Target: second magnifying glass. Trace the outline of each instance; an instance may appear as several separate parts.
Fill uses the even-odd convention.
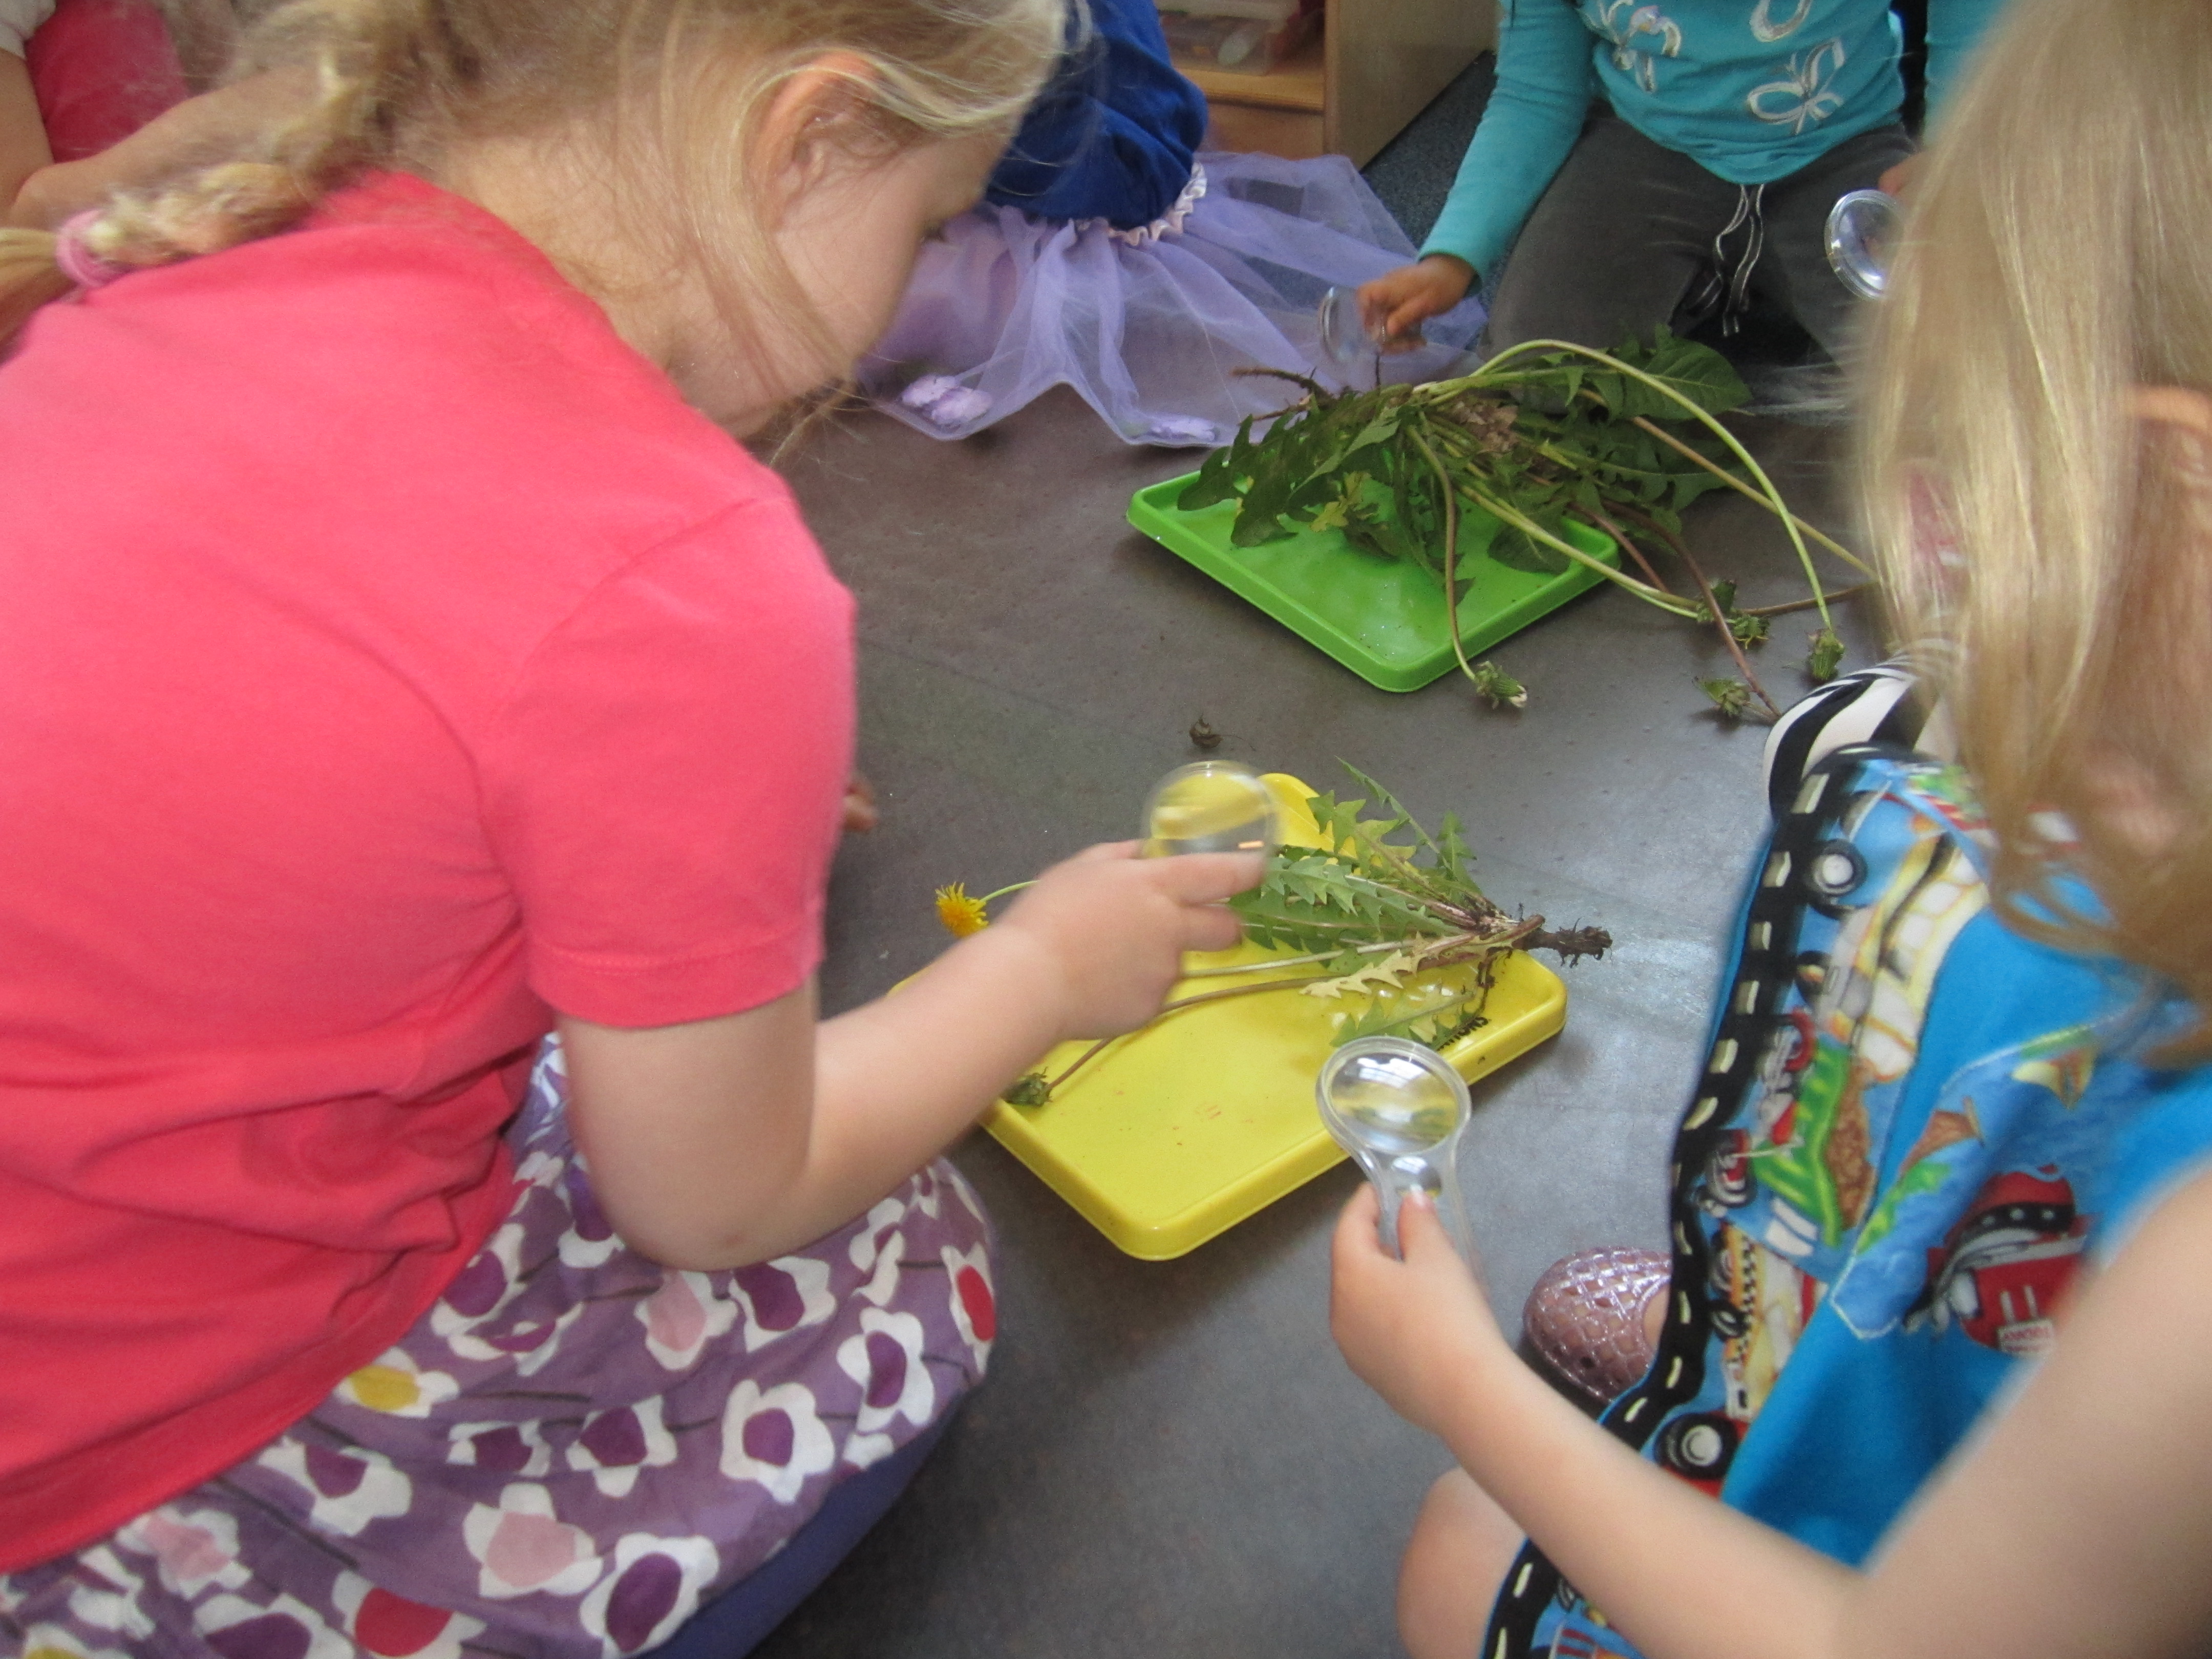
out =
[[[1835,202],[1826,224],[1826,249],[1832,269],[1850,291],[1862,299],[1880,300],[1885,292],[1894,241],[1903,222],[1903,210],[1896,198],[1881,190],[1848,191]]]
[[[1340,1046],[1325,1060],[1316,1085],[1319,1112],[1332,1137],[1359,1164],[1377,1192],[1382,1209],[1378,1228],[1382,1243],[1393,1255],[1402,1255],[1397,1222],[1404,1199],[1414,1190],[1426,1193],[1462,1260],[1471,1256],[1471,1244],[1456,1170],[1457,1148],[1472,1108],[1467,1085],[1449,1063],[1433,1049],[1403,1038],[1370,1036]]]
[[[1145,805],[1143,854],[1151,857],[1199,853],[1253,852],[1272,854],[1280,839],[1273,795],[1260,773],[1235,761],[1207,761],[1179,767],[1167,775],[1153,788]]]
[[[1368,331],[1362,319],[1357,289],[1343,287],[1330,287],[1322,295],[1316,311],[1317,331],[1322,354],[1334,368],[1346,374],[1371,368],[1382,345]]]

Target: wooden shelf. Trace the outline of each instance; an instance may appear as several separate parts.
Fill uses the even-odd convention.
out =
[[[1326,51],[1322,38],[1316,37],[1265,73],[1254,74],[1180,64],[1176,66],[1206,94],[1210,105],[1220,102],[1322,115],[1326,110]]]
[[[1180,66],[1208,97],[1211,117],[1208,144],[1218,149],[1263,151],[1299,159],[1328,153],[1343,154],[1363,166],[1496,39],[1495,0],[1326,0],[1322,34],[1265,75]]]

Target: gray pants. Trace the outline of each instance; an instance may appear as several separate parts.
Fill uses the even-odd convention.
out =
[[[1844,358],[1857,303],[1827,265],[1824,224],[1835,200],[1848,191],[1874,187],[1882,173],[1912,153],[1914,145],[1901,125],[1887,125],[1844,141],[1807,167],[1761,187],[1732,185],[1607,112],[1593,117],[1533,212],[1502,270],[1492,303],[1487,344],[1492,352],[1533,338],[1560,338],[1603,349],[1632,337],[1647,341],[1662,323],[1681,333],[1716,316],[1737,314],[1753,299],[1793,316],[1832,357]]]

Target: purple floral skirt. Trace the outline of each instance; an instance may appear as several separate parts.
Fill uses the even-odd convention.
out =
[[[155,1655],[227,1659],[353,1659],[353,1655],[609,1659],[665,1643],[702,1604],[754,1571],[810,1519],[838,1482],[881,1462],[939,1421],[983,1374],[996,1328],[988,1226],[979,1200],[946,1163],[932,1164],[859,1219],[796,1255],[712,1274],[665,1268],[625,1249],[599,1212],[566,1130],[562,1056],[550,1043],[510,1136],[522,1188],[511,1215],[401,1342],[343,1382],[313,1413],[250,1459],[67,1557],[0,1577],[0,1653],[43,1659]]]

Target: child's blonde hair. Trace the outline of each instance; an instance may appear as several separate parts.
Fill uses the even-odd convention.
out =
[[[2212,484],[2204,449],[2174,428],[2137,424],[2129,398],[2136,386],[2212,392],[2212,11],[2204,0],[2015,0],[1987,42],[1912,186],[1908,235],[1874,327],[1863,479],[1900,635],[1948,644],[1937,677],[2000,841],[1997,890],[2023,931],[2068,945],[2107,949],[2165,973],[2212,1012]],[[2050,877],[2069,863],[2093,882],[2106,915],[2064,906]],[[2212,1026],[2202,1026],[2175,1054],[2212,1053]]]
[[[596,118],[605,154],[670,258],[696,260],[742,335],[763,311],[782,329],[821,340],[823,329],[806,296],[777,258],[757,210],[756,138],[778,88],[811,64],[830,66],[850,87],[852,119],[838,122],[840,143],[887,156],[916,143],[1010,130],[1048,73],[1068,27],[1063,0],[281,0],[246,34],[233,77],[289,68],[314,77],[307,111],[247,154],[110,203],[81,237],[91,255],[125,268],[172,263],[287,228],[352,176],[381,165],[435,170],[438,155],[455,141],[528,137]],[[0,231],[0,343],[40,305],[68,291],[45,233]]]

